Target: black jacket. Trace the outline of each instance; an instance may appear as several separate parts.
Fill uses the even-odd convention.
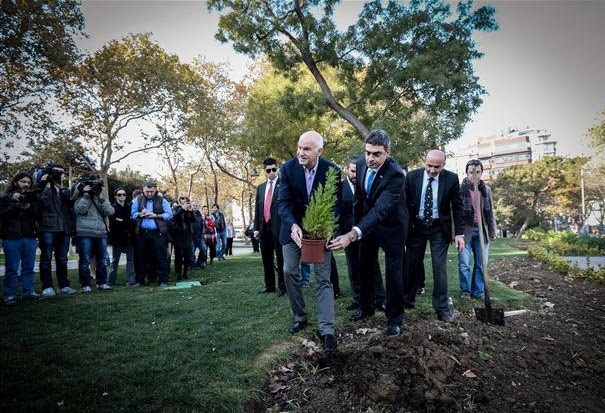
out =
[[[265,195],[267,185],[267,181],[266,181],[257,188],[256,197],[255,208],[254,231],[259,231],[261,236],[265,225],[264,217]],[[279,216],[277,203],[279,192],[279,178],[276,178],[274,185],[270,210],[271,219],[270,220],[271,230],[276,240],[279,235],[281,224],[281,220]]]
[[[446,170],[442,170],[439,175],[438,201],[439,222],[441,229],[446,235],[447,239],[452,239],[452,226],[455,235],[464,235],[464,229],[463,210],[462,201],[460,195],[460,187],[457,174]],[[418,218],[423,183],[424,169],[420,168],[410,172],[406,178],[406,195],[412,229],[419,225]]]
[[[45,188],[41,193],[38,204],[39,214],[39,223],[38,230],[41,232],[62,232],[69,235],[75,234],[75,215],[69,189],[63,188],[58,192],[53,188]]]
[[[127,248],[130,240],[134,233],[134,222],[131,218],[131,211],[132,205],[129,201],[122,206],[117,202],[112,204],[115,211],[115,213],[109,217],[109,228],[110,232],[109,237],[109,244],[121,248]]]
[[[30,208],[24,209],[20,208],[17,204],[12,201],[13,193],[8,193],[0,197],[0,218],[2,231],[1,232],[1,239],[37,238],[37,206],[33,203]]]

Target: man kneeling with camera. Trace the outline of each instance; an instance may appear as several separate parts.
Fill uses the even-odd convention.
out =
[[[76,233],[77,251],[79,255],[78,267],[82,293],[90,293],[92,290],[90,285],[91,281],[90,262],[94,255],[97,270],[96,277],[98,290],[112,290],[107,283],[107,268],[105,262],[107,250],[108,227],[105,218],[114,214],[114,209],[112,205],[101,197],[103,186],[103,181],[98,179],[84,179],[76,186],[75,193],[77,197],[74,208],[76,215]]]

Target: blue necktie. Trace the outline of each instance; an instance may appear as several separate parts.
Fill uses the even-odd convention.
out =
[[[366,196],[370,196],[369,195],[376,173],[376,171],[374,170],[370,170],[367,182],[366,191]]]

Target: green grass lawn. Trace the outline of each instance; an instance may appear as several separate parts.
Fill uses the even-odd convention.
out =
[[[119,287],[110,292],[95,292],[87,295],[59,296],[39,302],[21,302],[13,306],[0,306],[0,410],[5,411],[169,411],[229,412],[239,410],[241,401],[256,394],[276,359],[284,357],[292,338],[287,330],[292,320],[287,298],[257,293],[263,286],[260,254],[250,254],[218,262],[210,268],[193,271],[193,279],[208,280],[208,285],[188,290],[165,291],[155,288],[130,289]],[[344,253],[337,256],[344,299],[337,300],[337,327],[350,326],[345,308],[351,302]],[[507,308],[516,308],[529,298],[500,284],[491,288],[497,302],[506,303]],[[523,254],[509,240],[498,240],[491,246],[490,259],[495,260]],[[458,304],[457,258],[452,248],[448,260],[450,294]],[[408,320],[423,315],[433,316],[429,293],[419,297],[416,309],[408,314]],[[315,325],[313,292],[309,289],[306,294],[311,326],[302,334],[312,338]],[[78,285],[77,271],[70,271],[70,279],[74,287]],[[430,265],[427,260],[427,291],[431,291]]]

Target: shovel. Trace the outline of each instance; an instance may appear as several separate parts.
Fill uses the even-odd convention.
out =
[[[487,268],[487,258],[485,252],[485,243],[481,209],[481,195],[478,189],[478,175],[476,166],[472,166],[472,175],[475,197],[475,210],[480,212],[476,215],[478,216],[478,223],[481,255],[484,281],[484,290],[485,308],[475,308],[474,310],[477,319],[485,323],[489,323],[503,326],[505,315],[503,309],[496,309],[492,308],[491,301],[489,294]]]

